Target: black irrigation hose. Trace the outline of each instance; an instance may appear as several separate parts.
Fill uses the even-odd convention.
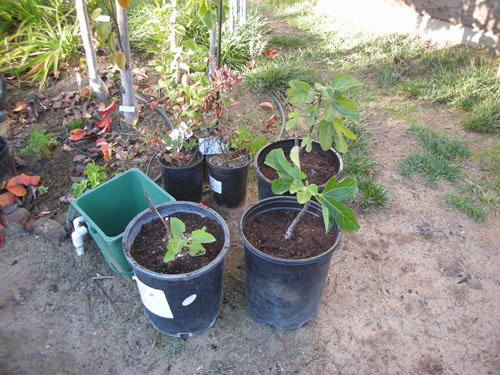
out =
[[[280,114],[282,121],[282,125],[280,131],[276,140],[277,141],[281,140],[281,138],[284,132],[286,123],[286,118],[283,107],[277,97],[270,91],[268,93],[271,97],[276,105]]]
[[[163,118],[170,130],[174,130],[173,124],[171,122],[167,116],[158,106],[154,106],[154,110]],[[143,96],[136,92],[134,94],[135,97],[145,103],[149,102],[143,97]]]
[[[69,136],[69,131],[67,123],[65,126],[66,137],[65,142],[75,150],[80,153],[86,156],[90,156],[90,154],[82,150],[77,147],[70,141]]]
[[[154,106],[154,110],[163,118],[170,130],[174,130],[173,124],[171,122],[168,117],[158,106]],[[158,151],[153,154],[148,163],[146,169],[145,174],[147,175],[149,174],[149,170],[152,162],[156,157],[159,153],[159,151]],[[145,103],[147,103],[147,101],[143,96],[136,92],[135,91],[134,95],[136,98],[144,102]],[[157,179],[156,177],[155,180]]]

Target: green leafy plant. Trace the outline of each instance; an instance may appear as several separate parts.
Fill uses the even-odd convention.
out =
[[[323,191],[319,193],[317,184],[308,184],[307,177],[300,169],[300,149],[297,145],[290,151],[290,156],[293,166],[287,160],[281,148],[272,150],[266,157],[265,164],[273,168],[277,171],[279,178],[272,182],[272,191],[276,194],[281,194],[288,192],[296,195],[297,203],[305,205],[289,227],[284,239],[290,239],[294,229],[300,219],[307,211],[313,198],[321,205],[322,209],[323,218],[326,234],[333,227],[333,221],[336,221],[341,229],[349,231],[358,231],[359,225],[352,210],[339,203],[353,196],[358,191],[356,181],[352,178],[347,178],[337,183],[335,175],[328,180]]]
[[[50,157],[51,151],[52,148],[57,146],[60,142],[56,138],[54,133],[49,133],[45,130],[38,131],[36,130],[30,134],[26,147],[21,150],[21,154],[24,156],[30,156],[32,155],[38,158],[46,157]]]
[[[39,196],[43,195],[48,193],[49,189],[49,187],[45,186],[41,185],[43,186],[38,186],[36,189],[38,193]]]
[[[289,114],[289,119],[286,124],[286,129],[290,130],[303,124],[309,126],[309,134],[302,139],[302,145],[309,153],[312,148],[312,141],[311,134],[315,129],[318,134],[319,141],[323,150],[329,150],[335,143],[335,148],[343,154],[349,148],[343,136],[353,140],[357,138],[347,127],[343,125],[342,120],[346,118],[350,119],[357,124],[360,120],[360,114],[356,102],[344,96],[345,92],[354,87],[359,86],[360,82],[346,75],[337,74],[328,86],[317,83],[312,87],[304,81],[294,80],[289,82],[290,87],[287,91],[288,95],[287,102],[296,107],[294,111]]]
[[[94,188],[100,185],[105,182],[109,179],[108,174],[106,170],[107,164],[100,166],[92,162],[87,164],[84,173],[84,175],[87,177],[78,183],[73,183],[72,187],[75,198],[81,195],[85,192],[85,190]]]
[[[206,249],[204,248],[203,244],[215,242],[216,240],[214,236],[206,231],[206,227],[202,227],[201,229],[195,230],[188,234],[187,235],[185,225],[179,218],[172,217],[167,220],[170,222],[170,230],[168,234],[168,238],[167,251],[164,257],[164,262],[167,263],[174,260],[178,257],[188,254],[191,256],[200,256],[206,254]]]
[[[254,157],[257,152],[264,146],[266,145],[268,141],[264,135],[254,133],[247,129],[243,129],[235,133],[231,141],[232,148],[240,149],[244,149],[250,154]]]

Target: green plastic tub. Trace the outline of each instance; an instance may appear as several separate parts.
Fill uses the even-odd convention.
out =
[[[72,202],[67,215],[67,220],[70,224],[75,217],[82,216],[88,227],[88,231],[99,247],[110,268],[117,274],[131,276],[133,273],[125,258],[122,247],[122,239],[123,233],[129,222],[138,214],[150,206],[143,191],[146,191],[151,199],[156,204],[172,201],[176,200],[136,167],[123,173],[117,174],[114,178],[99,186],[86,192]]]

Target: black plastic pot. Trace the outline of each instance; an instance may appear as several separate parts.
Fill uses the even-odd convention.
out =
[[[303,206],[298,204],[295,197],[279,197],[265,198],[248,208],[241,218],[239,225],[239,236],[244,245],[245,253],[246,298],[248,307],[251,314],[259,323],[271,325],[280,330],[291,330],[299,328],[313,319],[317,314],[329,270],[330,262],[333,253],[340,243],[341,236],[338,225],[335,223],[332,229],[337,235],[334,245],[322,254],[308,259],[282,259],[265,254],[248,242],[244,234],[245,224],[257,215],[276,210],[291,209],[300,211]],[[313,201],[307,213],[321,217],[322,213],[320,205]]]
[[[212,197],[218,205],[230,208],[237,207],[242,204],[245,199],[246,195],[248,175],[248,170],[252,160],[251,155],[248,155],[248,159],[245,165],[235,168],[217,167],[210,162],[211,158],[207,158],[208,171]]]
[[[254,165],[258,181],[258,196],[259,200],[275,196],[271,189],[272,182],[260,172],[260,168],[263,164],[268,153],[274,149],[282,148],[285,154],[288,154],[295,145],[295,139],[286,139],[267,144],[259,150],[255,156]],[[318,142],[312,142],[312,149],[315,151],[324,153],[334,161],[338,171],[336,175],[338,179],[341,176],[343,168],[343,163],[341,155],[333,149],[324,152]],[[324,184],[318,186],[319,191],[323,191]],[[291,194],[286,193],[282,196],[287,196]],[[299,138],[299,145],[301,140]]]
[[[1,182],[11,177],[15,176],[16,172],[15,166],[11,155],[9,149],[8,144],[8,140],[4,137],[0,135],[0,182]]]
[[[170,275],[157,273],[149,270],[140,265],[131,257],[130,248],[141,229],[142,225],[157,219],[157,215],[149,209],[144,210],[129,223],[124,232],[122,242],[125,256],[134,273],[146,314],[154,327],[163,334],[176,337],[186,337],[199,334],[209,329],[214,323],[221,307],[224,258],[229,247],[230,239],[229,230],[225,221],[218,213],[207,207],[190,202],[168,202],[155,206],[164,218],[177,212],[187,212],[210,218],[219,224],[224,232],[224,245],[219,255],[210,263],[201,269],[185,274]]]
[[[197,155],[198,159],[194,164],[184,167],[172,167],[164,164],[160,157],[159,160],[158,158],[161,169],[163,185],[164,189],[178,201],[189,201],[197,203],[201,202],[202,192],[203,170],[203,159],[202,155],[198,153]]]

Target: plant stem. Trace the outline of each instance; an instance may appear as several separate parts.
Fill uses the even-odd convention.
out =
[[[172,237],[170,229],[167,223],[163,217],[159,212],[155,206],[154,203],[149,196],[146,190],[144,190],[144,194],[146,198],[149,202],[150,203],[150,207],[157,215],[160,219],[164,225],[166,229],[167,235],[169,238]]]
[[[301,211],[297,215],[287,230],[286,234],[285,235],[285,240],[289,240],[291,237],[293,233],[293,231],[295,227],[299,221],[304,215],[307,211],[311,204],[311,200],[309,200],[309,201],[305,203]]]
[[[118,36],[117,40],[118,39],[120,50],[122,52],[124,52],[124,49],[122,45],[122,41],[121,41],[119,28],[117,20],[115,13],[114,7],[112,1],[113,0],[108,0],[110,9],[111,16],[113,20],[115,26],[117,30]]]

